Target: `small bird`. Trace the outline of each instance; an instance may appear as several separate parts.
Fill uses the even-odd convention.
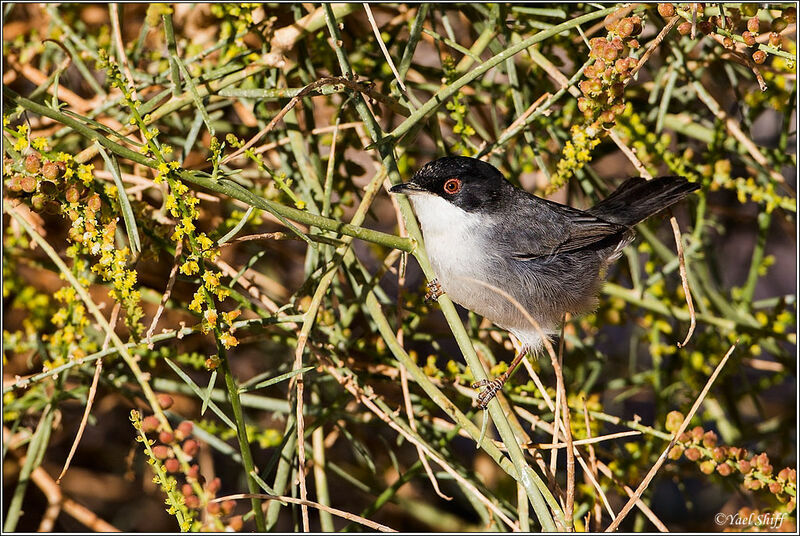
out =
[[[473,388],[484,387],[478,397],[478,406],[485,409],[525,355],[539,350],[543,343],[542,331],[548,336],[555,334],[565,313],[578,314],[592,311],[597,305],[597,295],[608,265],[618,258],[635,236],[632,226],[674,204],[699,187],[679,176],[666,176],[653,179],[631,178],[595,206],[585,211],[538,197],[514,186],[491,164],[474,158],[458,156],[441,158],[427,163],[406,183],[393,186],[389,192],[407,194],[421,225],[426,247],[436,278],[428,284],[428,297],[437,298],[444,292],[455,302],[484,317],[513,334],[521,342],[521,350],[504,374],[495,379],[474,384]],[[539,324],[541,331],[529,321],[520,306]]]

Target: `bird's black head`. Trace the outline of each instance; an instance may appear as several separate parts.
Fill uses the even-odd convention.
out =
[[[471,157],[453,156],[442,158],[429,162],[416,173],[408,183],[396,185],[389,190],[393,193],[403,193],[408,195],[423,194],[431,194],[436,195],[468,212],[476,212],[493,209],[501,205],[502,194],[513,187],[493,165]]]

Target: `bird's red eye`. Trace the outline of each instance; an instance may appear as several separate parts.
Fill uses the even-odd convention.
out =
[[[444,191],[449,194],[455,194],[459,192],[462,186],[461,180],[457,178],[451,178],[444,183]]]

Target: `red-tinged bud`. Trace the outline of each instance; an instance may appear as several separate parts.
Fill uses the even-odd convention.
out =
[[[184,504],[191,509],[195,509],[199,508],[200,504],[199,498],[193,494],[192,495],[186,496],[184,500]]]
[[[146,433],[151,433],[157,431],[160,426],[160,423],[157,417],[151,415],[146,417],[142,421],[142,431]]]
[[[189,470],[186,474],[187,478],[198,479],[199,475],[199,465],[197,464],[192,464]]]
[[[760,27],[760,22],[758,17],[751,17],[747,22],[747,30],[754,34],[758,34]]]
[[[748,31],[746,31],[742,33],[742,37],[744,42],[747,46],[753,46],[756,42],[754,34]]]
[[[701,21],[697,23],[697,27],[704,35],[708,35],[712,33],[713,29],[713,24],[709,21]]]
[[[197,453],[199,447],[197,442],[192,439],[187,439],[183,444],[182,448],[185,454],[190,457],[194,457]]]
[[[228,521],[228,527],[234,532],[241,532],[243,525],[243,521],[242,516],[233,516]]]
[[[20,186],[23,191],[27,193],[31,193],[35,191],[37,186],[37,180],[33,176],[27,175],[22,175],[19,180]]]
[[[701,457],[701,453],[700,450],[694,447],[691,447],[685,451],[685,456],[691,461],[696,461]]]
[[[193,425],[191,421],[182,421],[178,426],[176,430],[176,437],[178,440],[182,440],[191,435],[193,429]]]
[[[221,507],[220,503],[214,502],[212,502],[207,505],[206,509],[208,513],[214,516],[218,515],[221,511]]]
[[[167,394],[161,393],[157,395],[157,399],[158,403],[164,410],[168,409],[173,406],[174,401],[172,397]],[[93,209],[96,210],[98,209]]]
[[[60,177],[62,173],[59,167],[54,162],[48,161],[42,167],[42,173],[45,178],[49,180],[54,181]]]
[[[169,455],[170,451],[169,447],[162,445],[155,445],[152,449],[154,457],[161,460],[167,459]]]
[[[776,48],[781,46],[782,39],[781,38],[780,34],[776,32],[771,32],[769,35],[769,42],[771,46],[776,47]]]
[[[722,476],[727,476],[731,474],[732,470],[731,466],[729,464],[725,463],[720,463],[722,464],[717,465],[716,469],[718,473]]]
[[[237,503],[233,500],[222,501],[222,511],[224,515],[228,515],[233,512],[234,509]]]
[[[212,494],[216,494],[219,490],[221,487],[221,481],[219,477],[215,477],[207,486],[207,490]]]
[[[165,430],[160,432],[158,438],[161,443],[168,444],[172,443],[174,440],[174,434],[168,431]]]
[[[752,467],[750,462],[746,460],[739,460],[738,463],[739,471],[744,474],[749,474],[752,468]]]
[[[614,123],[616,117],[613,111],[609,110],[605,110],[600,116],[600,121],[603,123],[609,124]]]
[[[65,197],[68,203],[77,203],[80,199],[80,192],[76,186],[70,186],[65,193]]]
[[[616,32],[620,37],[625,38],[630,37],[632,34],[634,29],[634,25],[633,21],[629,18],[623,18],[617,25]]]
[[[691,26],[692,28],[691,22],[686,21],[680,24],[679,24],[677,29],[680,34],[680,35],[685,36],[689,35],[691,32]]]
[[[716,446],[718,439],[716,433],[712,431],[707,431],[703,436],[702,441],[704,446],[708,448],[712,448]]]
[[[766,61],[767,55],[764,51],[760,50],[758,50],[754,52],[752,56],[753,60],[756,64],[762,64]]]
[[[658,12],[662,17],[666,18],[670,18],[675,15],[675,7],[670,3],[662,3],[658,5]]]
[[[37,154],[28,154],[25,159],[25,163],[24,167],[27,172],[33,174],[37,173],[40,169],[41,165],[41,160]]]
[[[180,469],[180,465],[179,461],[175,458],[170,458],[165,461],[164,466],[168,473],[177,473]]]
[[[99,211],[102,206],[102,202],[99,194],[95,194],[90,197],[87,201],[87,205],[91,210],[95,211]]]

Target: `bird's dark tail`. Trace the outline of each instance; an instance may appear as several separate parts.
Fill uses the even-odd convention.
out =
[[[685,178],[677,176],[666,176],[647,180],[640,177],[630,178],[620,185],[618,189],[589,210],[588,212],[607,221],[628,226],[632,226],[676,203],[692,192],[699,188],[698,184],[689,182]]]

